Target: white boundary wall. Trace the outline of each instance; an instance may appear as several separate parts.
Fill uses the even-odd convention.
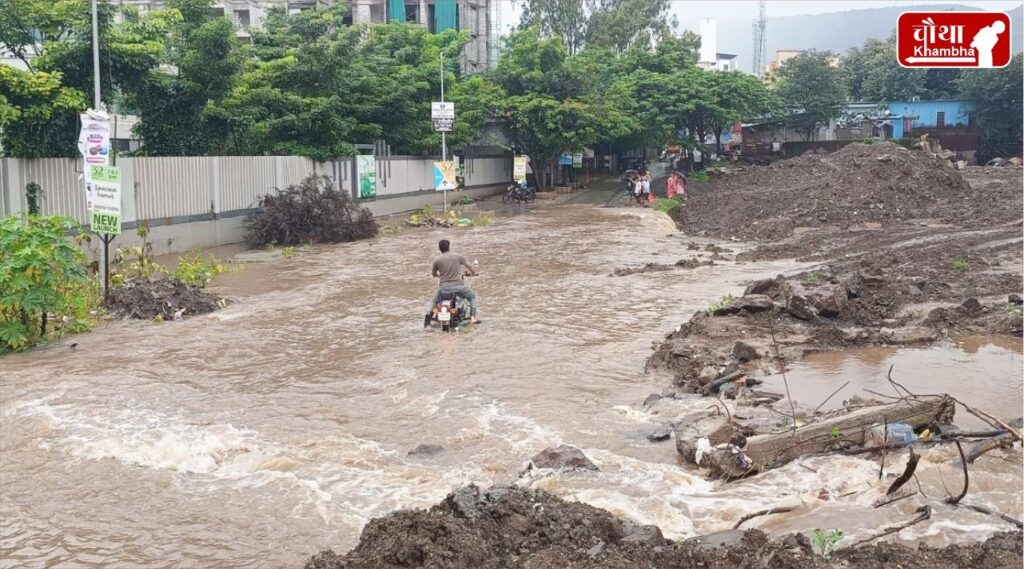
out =
[[[307,158],[286,156],[226,156],[222,157],[155,157],[119,158],[116,164],[122,168],[123,213],[121,219],[126,232],[112,246],[123,246],[137,241],[134,229],[141,220],[150,227],[151,239],[157,254],[184,252],[194,247],[209,247],[243,241],[242,219],[262,194],[297,183],[310,174],[326,175],[350,194],[354,189],[354,158],[345,158],[319,163]],[[34,181],[43,188],[42,213],[68,216],[84,224],[89,223],[80,179],[82,164],[80,159],[0,159],[0,216],[26,211],[25,185]],[[378,216],[400,213],[442,203],[441,192],[434,192],[433,163],[438,157],[393,156],[376,160],[377,198],[357,201]],[[476,197],[500,191],[511,181],[511,158],[506,155],[466,158],[464,192]],[[448,192],[451,202],[460,198],[461,193]]]

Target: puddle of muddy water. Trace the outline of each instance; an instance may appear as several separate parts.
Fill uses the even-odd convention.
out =
[[[325,247],[268,265],[255,266],[218,280],[217,290],[239,301],[218,313],[171,323],[117,322],[77,339],[77,351],[59,346],[0,359],[0,567],[99,566],[299,567],[311,553],[329,547],[341,552],[355,545],[364,523],[398,508],[430,507],[456,485],[509,483],[535,452],[564,442],[582,448],[603,469],[596,473],[536,475],[521,482],[663,527],[669,537],[678,538],[729,528],[741,515],[788,500],[808,504],[807,511],[765,522],[804,531],[863,508],[878,470],[876,461],[853,457],[821,457],[807,470],[792,464],[751,480],[722,485],[680,465],[672,442],[651,444],[644,438],[656,425],[707,407],[708,401],[693,397],[645,411],[640,403],[670,380],[641,373],[652,342],[725,294],[740,294],[746,281],[804,270],[792,262],[732,263],[622,277],[609,276],[614,269],[694,256],[663,216],[644,211],[566,204],[505,219],[491,227],[456,231],[416,231],[364,242]],[[484,275],[472,283],[482,299],[483,325],[452,336],[422,330],[420,318],[433,287],[427,268],[439,238],[452,237],[455,250],[479,259]],[[1020,451],[994,452],[979,463],[980,498],[1008,513],[1020,510]],[[931,543],[982,539],[995,530],[969,514],[951,513],[940,522],[918,526]],[[977,363],[993,349],[964,344],[969,362],[953,362],[990,387],[979,394],[1005,398],[1019,391],[998,390]],[[422,443],[443,445],[436,457],[409,457],[406,452]],[[889,521],[869,512],[856,520],[866,532]],[[1019,352],[1001,370],[1020,380]],[[880,364],[851,363],[873,376]],[[853,488],[862,494],[835,501]],[[933,365],[953,367],[948,358]]]
[[[786,375],[795,402],[809,409],[814,409],[832,393],[848,382],[847,386],[828,401],[823,410],[841,407],[842,401],[854,395],[877,398],[865,390],[892,396],[896,395],[885,377],[892,366],[892,378],[914,393],[925,394],[949,393],[968,404],[1008,420],[1020,417],[1024,384],[1021,374],[1024,363],[1021,338],[992,336],[969,336],[956,341],[927,348],[864,347],[841,351],[808,354],[802,361],[791,365]],[[964,428],[986,428],[977,418],[958,410],[955,422]],[[783,393],[785,389],[782,374],[775,374],[763,378],[770,389]]]

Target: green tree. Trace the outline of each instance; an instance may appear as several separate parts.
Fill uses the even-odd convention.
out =
[[[93,83],[91,13],[87,0],[56,0],[48,3],[28,0],[0,0],[0,43],[4,49],[22,60],[28,69],[27,74],[5,73],[0,91],[20,112],[0,112],[5,118],[5,154],[29,157],[76,156],[77,113],[90,105]],[[131,14],[126,14],[126,22],[114,25],[114,8],[107,2],[101,2],[98,10],[102,91],[104,103],[113,104],[123,86],[132,84],[157,65],[162,48],[159,35]],[[39,109],[31,109],[33,99],[39,103]],[[53,104],[48,104],[48,97],[56,93]],[[43,90],[33,95],[32,86]],[[18,104],[11,102],[12,97],[20,99]],[[44,117],[45,125],[38,122],[39,117]]]
[[[212,0],[168,0],[167,9],[149,17],[146,23],[164,37],[163,67],[151,69],[126,90],[126,101],[140,116],[134,131],[142,138],[144,153],[151,155],[201,155],[220,151],[228,130],[219,116],[207,113],[207,107],[226,97],[233,88],[242,64],[242,58],[231,22],[224,17],[214,18],[211,12]]]
[[[788,108],[787,121],[788,125],[803,132],[804,140],[813,140],[819,127],[828,125],[830,120],[837,117],[846,99],[846,90],[839,69],[831,64],[835,58],[830,52],[810,50],[802,53],[784,63],[778,73],[778,80],[775,86],[776,92],[782,101]]]
[[[960,69],[925,69],[905,68],[898,63],[895,32],[886,40],[868,39],[863,46],[850,49],[841,61],[841,71],[850,96],[853,100],[883,102],[899,100],[909,100],[915,97],[930,99],[943,99],[955,96],[956,90],[955,85]]]
[[[1024,113],[1022,94],[1024,90],[1024,60],[1019,52],[1011,60],[1009,65],[1001,69],[968,69],[963,71],[957,82],[962,98],[973,103],[976,122],[980,131],[982,146],[978,154],[979,160],[986,161],[994,156],[1020,155],[1022,151],[1022,130],[1021,117]]]
[[[523,5],[523,12],[520,25],[522,29],[536,27],[543,37],[561,37],[569,54],[574,54],[582,49],[586,41],[587,31],[589,18],[584,0],[524,0]]]
[[[86,109],[86,97],[81,91],[63,85],[60,73],[24,71],[0,64],[0,132],[3,136],[2,155],[32,158],[59,155],[73,156],[75,152],[69,141],[68,128],[74,128],[74,113]]]
[[[662,39],[671,36],[671,31],[677,26],[677,19],[669,13],[670,4],[669,0],[591,0],[591,13],[587,34],[587,44],[596,47],[606,47],[620,54],[632,46],[652,47]]]

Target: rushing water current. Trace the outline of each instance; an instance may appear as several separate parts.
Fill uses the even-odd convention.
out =
[[[640,405],[646,396],[669,385],[669,379],[642,373],[653,342],[725,293],[739,294],[744,282],[798,269],[794,263],[720,263],[716,266],[614,277],[613,269],[655,261],[669,263],[694,254],[665,218],[649,210],[603,208],[580,201],[508,217],[488,228],[407,232],[366,242],[321,247],[271,265],[256,266],[222,277],[216,289],[236,302],[215,314],[168,323],[118,322],[74,339],[79,347],[58,346],[0,359],[0,567],[296,567],[320,548],[349,549],[367,520],[401,507],[428,507],[457,485],[511,483],[534,453],[561,442],[581,447],[601,468],[601,473],[530,474],[520,482],[660,527],[673,539],[732,527],[740,516],[766,507],[804,503],[797,512],[747,523],[774,532],[837,526],[856,536],[909,517],[898,505],[874,511],[869,504],[878,497],[877,457],[818,457],[731,485],[712,481],[679,464],[673,442],[649,443],[644,436],[657,425],[709,404],[696,398],[679,401],[655,414]],[[427,271],[439,237],[452,237],[454,250],[479,261],[483,274],[472,283],[481,298],[483,324],[452,335],[422,330],[422,315],[434,284]],[[996,451],[978,461],[971,473],[972,500],[1020,516],[1021,453]],[[933,519],[904,532],[902,537],[941,543],[979,539],[1004,528],[996,518],[940,507]],[[975,376],[1002,374],[1020,400],[1020,352],[992,346],[957,364]],[[957,490],[959,470],[935,466],[951,458],[948,448],[926,455],[919,470],[925,490],[941,497],[943,483]],[[419,444],[441,444],[445,450],[434,457],[406,455]],[[887,470],[902,471],[903,457],[892,457]]]

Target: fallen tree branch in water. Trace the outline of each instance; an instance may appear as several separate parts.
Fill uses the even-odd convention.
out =
[[[853,544],[852,547],[856,547],[888,535],[893,534],[930,518],[932,513],[930,505],[924,505],[915,511],[921,515],[905,523],[887,528],[880,533],[861,540]]]
[[[1022,521],[1007,515],[984,507],[971,504],[964,504],[962,503],[957,506],[965,507],[972,510],[997,517],[1019,528],[1024,528],[1024,523]]]
[[[886,495],[889,496],[893,494],[907,482],[911,479],[915,472],[920,456],[915,453],[914,452],[913,448],[910,448],[910,452],[904,472],[892,483],[886,492]]]
[[[883,506],[891,504],[916,495],[919,493],[916,491],[912,491],[910,492],[893,498],[885,499],[876,502],[873,506],[875,508],[879,508]]]
[[[955,442],[961,458],[961,463],[963,468],[964,480],[963,490],[958,496],[947,498],[946,503],[954,505],[958,504],[966,495],[969,487],[969,481],[968,464],[965,457],[962,445],[958,438]]]
[[[966,453],[966,463],[971,464],[983,455],[992,450],[1013,445],[1016,441],[1013,434],[1008,432],[1003,432],[1002,434],[976,443],[970,447]]]
[[[737,521],[733,528],[734,530],[739,529],[743,523],[753,518],[765,515],[790,512],[796,509],[795,505],[794,506],[782,507],[771,508],[755,512],[744,516]]]
[[[851,383],[848,381],[834,391],[819,404],[812,412],[812,414],[816,414],[819,409],[833,397],[843,389]]]

